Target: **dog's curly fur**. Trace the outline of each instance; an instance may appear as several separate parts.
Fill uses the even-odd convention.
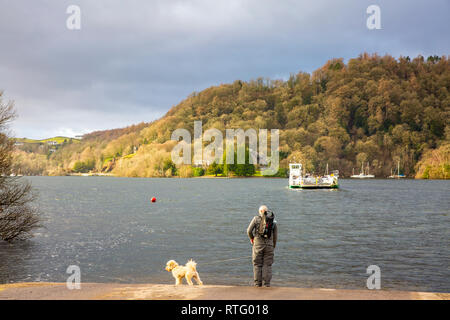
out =
[[[169,272],[171,272],[176,281],[175,285],[180,285],[182,282],[182,280],[184,277],[189,285],[193,285],[192,278],[194,278],[199,286],[203,284],[196,269],[196,262],[191,259],[187,262],[185,266],[180,266],[175,260],[171,260],[167,262],[165,269]]]

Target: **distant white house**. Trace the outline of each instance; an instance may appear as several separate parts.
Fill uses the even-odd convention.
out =
[[[53,140],[49,141],[46,142],[50,145],[56,146],[57,144],[58,146],[58,142]]]
[[[17,146],[21,146],[24,144],[21,142],[15,142],[14,145]]]
[[[210,165],[211,163],[211,161],[207,160],[196,160],[195,162],[194,160],[193,167],[206,167]]]
[[[76,135],[75,137],[76,139],[80,139],[80,141],[83,137],[83,135]]]

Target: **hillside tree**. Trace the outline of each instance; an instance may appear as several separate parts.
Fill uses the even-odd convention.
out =
[[[36,208],[32,205],[34,200],[36,199],[36,195],[32,188],[30,183],[21,178],[14,175],[13,168],[13,157],[14,141],[8,136],[8,124],[16,117],[15,113],[13,103],[3,103],[2,98],[3,93],[0,91],[0,239],[7,241],[11,241],[15,239],[26,239],[32,236],[32,230],[41,226],[41,220]]]

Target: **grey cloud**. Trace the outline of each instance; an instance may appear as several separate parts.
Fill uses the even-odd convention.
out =
[[[0,42],[3,48],[0,52],[0,87],[8,97],[15,100],[20,117],[13,125],[18,136],[43,137],[54,132],[77,132],[125,126],[142,121],[150,121],[161,116],[170,108],[193,91],[199,91],[211,85],[260,77],[285,77],[300,70],[311,72],[333,57],[353,58],[363,51],[403,55],[449,54],[448,36],[449,26],[447,14],[450,6],[447,0],[417,1],[400,0],[396,1],[379,0],[343,1],[324,0],[308,1],[233,0],[223,1],[194,0],[188,1],[128,1],[110,0],[90,1],[0,0]],[[69,4],[80,5],[82,15],[82,30],[70,31],[65,28],[66,9]],[[383,29],[371,31],[366,28],[366,7],[375,3],[381,7]]]

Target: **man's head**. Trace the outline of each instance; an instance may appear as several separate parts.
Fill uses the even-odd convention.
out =
[[[268,211],[268,210],[267,206],[263,205],[261,206],[260,206],[259,210],[259,214],[261,215],[265,215],[263,214]]]

